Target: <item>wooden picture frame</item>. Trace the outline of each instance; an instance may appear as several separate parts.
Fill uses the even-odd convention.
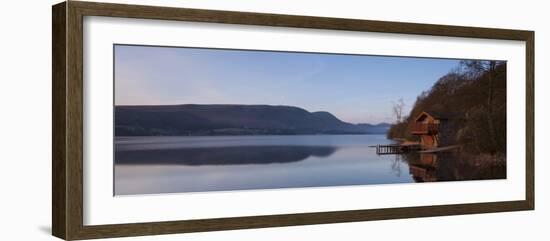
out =
[[[189,9],[87,2],[67,1],[53,6],[52,27],[52,52],[53,64],[52,69],[53,90],[52,188],[52,232],[54,236],[68,240],[179,233],[316,224],[437,216],[528,210],[534,210],[534,35],[534,31],[468,27],[347,19],[255,13]],[[356,210],[258,216],[125,224],[116,224],[89,226],[83,224],[83,51],[83,16],[104,16],[120,18],[134,18],[270,26],[390,33],[524,41],[526,45],[525,55],[526,65],[526,113],[525,200],[481,203]]]

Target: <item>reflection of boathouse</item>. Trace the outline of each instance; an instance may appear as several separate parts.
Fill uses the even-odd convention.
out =
[[[446,145],[448,141],[445,138],[445,128],[447,127],[448,119],[448,115],[442,113],[430,112],[424,111],[417,116],[414,122],[411,127],[411,133],[420,137],[420,144],[423,149],[430,149],[435,148]]]
[[[417,182],[433,182],[438,180],[436,171],[437,169],[437,155],[433,154],[427,154],[421,153],[419,159],[414,161],[411,160],[409,163],[409,172],[413,178]]]

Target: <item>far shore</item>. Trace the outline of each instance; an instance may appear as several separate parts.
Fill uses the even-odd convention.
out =
[[[225,137],[248,136],[348,136],[371,135],[381,135],[385,136],[387,134],[383,133],[342,133],[340,134],[270,134],[248,135],[140,135],[125,135],[113,136],[116,138],[122,138],[143,137]],[[393,140],[395,139],[391,139],[389,140]]]

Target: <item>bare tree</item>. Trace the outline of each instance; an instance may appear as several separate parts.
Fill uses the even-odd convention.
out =
[[[403,120],[403,112],[405,105],[403,98],[401,98],[396,102],[392,102],[392,107],[393,113],[396,119],[396,123],[401,123]]]

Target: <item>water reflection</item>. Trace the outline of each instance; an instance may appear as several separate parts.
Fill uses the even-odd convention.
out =
[[[311,136],[241,136],[219,137],[134,137],[116,138],[115,143],[115,195],[244,190],[282,188],[315,187],[447,181],[506,178],[506,166],[481,164],[474,159],[458,153],[441,153],[437,154],[419,153],[412,153],[401,155],[377,155],[375,148],[368,147],[381,143],[392,143],[382,135],[313,135]]]
[[[439,153],[412,153],[401,155],[408,164],[410,174],[416,182],[454,181],[465,180],[506,179],[506,168],[505,163],[498,162],[476,161],[474,157],[458,152],[441,152]]]
[[[116,164],[127,165],[193,165],[222,165],[255,164],[285,163],[302,161],[310,157],[327,157],[333,154],[339,148],[332,146],[241,146],[219,147],[186,148],[172,149],[157,149],[135,150],[122,150],[115,153]]]
[[[403,161],[401,157],[401,155],[393,155],[395,156],[394,160],[393,160],[391,165],[391,169],[395,174],[398,178],[399,177],[402,175],[402,167],[401,165]]]
[[[262,189],[319,187],[399,183],[410,183],[414,181],[410,175],[406,175],[409,167],[405,164],[398,167],[403,175],[395,176],[389,168],[388,163],[395,158],[391,156],[377,156],[375,150],[369,146],[390,141],[382,135],[312,135],[308,136],[244,136],[188,137],[134,137],[116,138],[115,143],[115,195],[191,192],[245,190]]]

